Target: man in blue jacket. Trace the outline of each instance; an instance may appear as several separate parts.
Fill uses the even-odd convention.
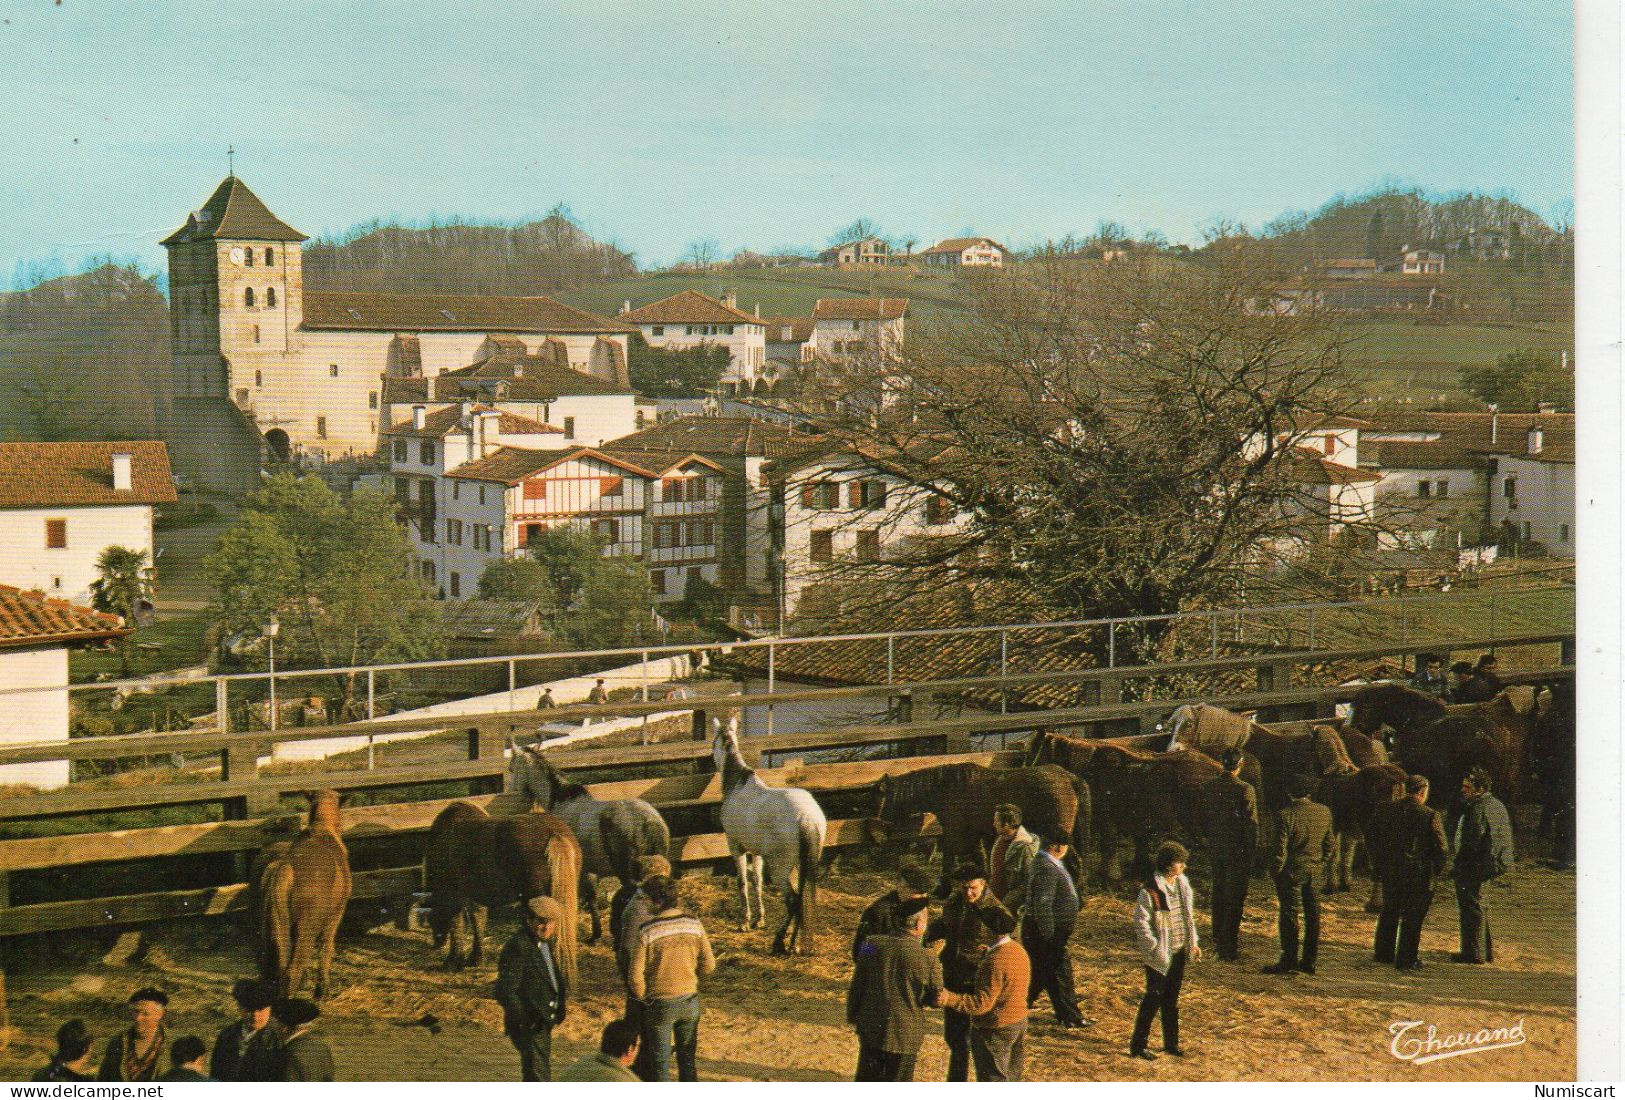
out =
[[[1064,1028],[1083,1028],[1095,1022],[1082,1016],[1078,1008],[1068,944],[1075,926],[1081,900],[1071,877],[1062,864],[1068,845],[1063,839],[1044,838],[1042,850],[1032,861],[1023,916],[1022,941],[1031,959],[1031,974],[1027,1007],[1032,1008],[1040,992],[1048,992],[1058,1023]]]

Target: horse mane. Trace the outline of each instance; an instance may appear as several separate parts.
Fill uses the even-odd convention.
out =
[[[531,756],[543,770],[547,777],[552,793],[552,801],[556,804],[581,797],[590,797],[585,787],[564,777],[563,773],[540,752],[531,752]]]
[[[888,809],[904,812],[919,812],[938,795],[963,790],[986,769],[974,762],[929,767],[887,777]]]
[[[337,791],[327,789],[309,795],[310,801],[307,828],[311,832],[324,831],[339,837],[342,832],[339,810],[340,797]]]

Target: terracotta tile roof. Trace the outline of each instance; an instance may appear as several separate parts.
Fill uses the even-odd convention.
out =
[[[980,237],[954,238],[944,240],[916,254],[920,255],[950,253],[957,253],[971,247],[986,243],[998,248],[1003,252],[1009,251],[996,241],[990,238]]]
[[[1306,448],[1297,448],[1291,458],[1291,472],[1296,481],[1303,484],[1324,485],[1338,485],[1375,482],[1381,480],[1381,473],[1340,464]]]
[[[0,508],[151,504],[174,502],[177,498],[165,444],[157,441],[113,442],[0,443]],[[131,490],[121,491],[112,489],[112,454],[131,454]]]
[[[614,440],[612,445],[619,449],[737,458],[748,457],[780,458],[800,451],[819,437],[749,417],[724,417],[690,416],[672,420]]]
[[[693,290],[686,290],[620,315],[616,320],[628,324],[702,323],[709,324],[745,324],[762,325],[766,323],[763,319],[729,306],[718,300]]]
[[[307,292],[304,297],[303,329],[363,330],[405,332],[442,331],[496,333],[629,333],[635,330],[629,326],[601,318],[543,296],[521,297],[457,295],[405,295],[351,292]]]
[[[628,460],[591,448],[580,447],[552,450],[539,450],[505,447],[488,457],[465,464],[447,472],[445,476],[473,480],[493,481],[511,485],[516,484],[537,473],[570,459],[582,457],[596,458],[640,476],[651,477],[659,476],[652,471]]]
[[[821,298],[814,304],[813,321],[826,320],[893,320],[903,318],[908,310],[909,300],[905,298]]]
[[[226,239],[290,241],[302,241],[309,238],[276,217],[253,192],[234,175],[224,180],[201,208],[189,215],[187,223],[160,243],[167,246],[207,239]]]
[[[1409,469],[1427,470],[1450,469],[1475,469],[1485,464],[1485,456],[1450,440],[1425,441],[1403,440],[1372,440],[1362,439],[1360,445],[1361,465],[1386,470]]]
[[[626,447],[612,443],[597,449],[601,454],[628,462],[659,476],[663,476],[673,470],[693,462],[698,463],[718,472],[724,472],[724,467],[716,461],[696,453],[679,454],[674,452]]]
[[[433,397],[429,395],[429,380],[422,378],[384,378],[383,400],[386,404],[421,403],[427,401],[454,401],[464,396],[495,401],[496,382],[506,383],[507,399],[526,401],[550,401],[562,396],[626,395],[634,391],[615,382],[552,363],[540,356],[527,356],[519,359],[493,357],[464,368],[443,372],[435,378]]]
[[[0,647],[20,647],[60,642],[99,640],[130,634],[134,628],[122,626],[120,617],[77,606],[62,600],[48,599],[38,592],[27,592],[12,586],[0,585]]]
[[[423,429],[413,428],[410,421],[387,428],[382,434],[393,437],[409,437],[439,439],[458,429],[462,422],[462,409],[455,405],[426,413]],[[530,418],[492,408],[488,405],[474,405],[470,412],[499,412],[499,431],[505,434],[563,434],[561,428]]]
[[[1384,464],[1404,468],[1465,468],[1477,466],[1492,454],[1565,464],[1575,461],[1575,415],[1571,413],[1498,413],[1401,412],[1380,414],[1362,439],[1362,450],[1369,442],[1376,445]],[[1528,432],[1538,425],[1545,436],[1540,454],[1528,455]],[[1437,440],[1382,440],[1385,433],[1437,433]],[[1428,455],[1439,456],[1427,464]]]
[[[766,318],[762,321],[767,327],[766,338],[768,342],[805,342],[812,337],[814,319],[809,316],[804,317],[780,317]],[[784,335],[784,330],[787,326],[791,330],[787,341]]]

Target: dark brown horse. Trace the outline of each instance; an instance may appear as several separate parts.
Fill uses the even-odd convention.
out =
[[[1350,771],[1334,770],[1321,774],[1312,797],[1331,810],[1338,857],[1326,866],[1325,893],[1350,890],[1356,846],[1364,842],[1364,830],[1376,808],[1396,796],[1396,788],[1402,790],[1406,775],[1404,769],[1392,764],[1378,764]],[[1381,909],[1380,882],[1373,876],[1367,910],[1375,912]]]
[[[337,932],[352,891],[352,880],[339,819],[339,794],[326,790],[311,795],[308,825],[293,841],[273,846],[258,880],[261,922],[260,970],[263,978],[276,982],[280,996],[297,996],[313,966],[315,971],[313,994],[318,1000],[325,995]]]
[[[1219,765],[1205,754],[1192,750],[1152,753],[1103,740],[1081,739],[1049,731],[1040,731],[1035,736],[1033,757],[1056,764],[1087,783],[1093,797],[1093,826],[1101,858],[1103,880],[1110,882],[1119,877],[1117,850],[1122,837],[1133,839],[1137,869],[1149,868],[1151,850],[1163,840],[1180,835],[1192,840],[1201,836],[1200,807],[1202,786],[1222,773]]]
[[[1021,808],[1024,828],[1042,838],[1065,837],[1081,857],[1087,847],[1093,805],[1088,785],[1062,768],[1053,766],[996,769],[969,762],[925,768],[883,778],[876,785],[876,819],[894,828],[919,815],[934,814],[941,829],[944,879],[960,861],[973,860],[985,863],[987,851],[994,841],[993,812],[998,805],[1009,803]]]
[[[1393,751],[1397,763],[1428,778],[1437,805],[1443,808],[1455,805],[1463,775],[1474,765],[1488,770],[1495,793],[1511,807],[1520,796],[1526,757],[1536,719],[1531,690],[1511,688],[1486,703],[1449,706],[1403,685],[1389,683],[1364,686],[1353,698],[1355,726],[1370,735],[1386,726],[1394,732]]]
[[[472,803],[458,801],[441,812],[431,826],[425,854],[425,883],[430,895],[430,922],[436,948],[449,943],[447,965],[454,969],[481,961],[486,908],[548,895],[557,902],[567,918],[559,922],[554,949],[561,969],[573,984],[576,975],[578,884],[582,859],[581,847],[566,823],[549,813],[527,813],[494,819]],[[463,940],[465,932],[473,941],[465,953]]]

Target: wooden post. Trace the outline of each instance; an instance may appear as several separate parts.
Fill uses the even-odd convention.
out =
[[[492,726],[469,727],[467,731],[469,760],[501,760],[506,748],[506,739],[504,732]]]
[[[691,712],[691,736],[693,740],[703,742],[709,739],[707,714],[705,710],[697,708]]]
[[[1112,706],[1121,704],[1123,683],[1120,677],[1107,677],[1096,681],[1097,687],[1097,697],[1096,701],[1099,705]]]

